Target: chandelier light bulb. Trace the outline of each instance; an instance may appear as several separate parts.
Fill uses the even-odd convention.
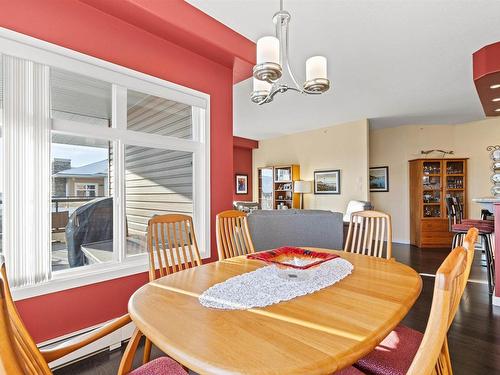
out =
[[[272,85],[266,81],[262,81],[255,78],[253,78],[253,91],[256,92],[267,92],[267,94],[270,92],[271,88]]]
[[[256,55],[257,64],[270,63],[280,64],[279,63],[280,47],[278,38],[271,36],[267,36],[260,38],[257,42],[257,57]]]
[[[263,81],[256,78],[253,78],[253,90],[251,94],[251,98],[252,102],[257,103],[269,102],[273,100],[272,99],[269,95],[271,91],[272,87],[272,84],[266,81]]]
[[[313,56],[306,60],[306,81],[311,81],[317,79],[327,79],[327,61],[326,57],[322,56]]]

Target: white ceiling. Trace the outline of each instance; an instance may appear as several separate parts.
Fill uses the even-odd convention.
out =
[[[291,13],[291,66],[300,80],[304,79],[305,60],[309,55],[322,54],[328,57],[329,77],[333,86],[325,95],[308,97],[292,92],[276,96],[271,104],[260,106],[250,103],[251,78],[234,87],[234,135],[258,139],[262,139],[369,117],[374,128],[397,126],[405,124],[429,124],[460,123],[483,118],[484,114],[474,87],[472,77],[472,53],[483,46],[500,40],[500,1],[488,0],[412,0],[370,0],[285,0],[285,9]],[[273,33],[272,15],[279,7],[279,0],[187,0],[192,4],[253,41]]]

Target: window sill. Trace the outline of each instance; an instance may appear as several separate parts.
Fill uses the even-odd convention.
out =
[[[140,254],[132,257],[120,263],[116,262],[112,262],[104,264],[97,264],[61,271],[54,273],[52,279],[46,282],[40,284],[12,289],[12,294],[15,301],[22,300],[66,290],[133,275],[149,271],[149,263],[147,254]],[[210,256],[206,254],[201,254],[202,259],[208,259]]]
[[[137,257],[137,259],[131,259],[121,263],[114,262],[105,264],[85,266],[70,270],[61,271],[54,273],[52,279],[46,282],[37,285],[15,288],[12,291],[14,300],[21,300],[83,286],[141,273],[148,271],[148,261],[146,255]]]

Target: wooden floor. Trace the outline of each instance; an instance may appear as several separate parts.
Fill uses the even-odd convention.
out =
[[[455,375],[475,375],[500,374],[500,307],[492,307],[486,283],[486,269],[481,265],[480,252],[476,252],[475,260],[468,285],[453,324],[450,329],[448,337],[453,366]],[[429,249],[423,250],[407,245],[394,244],[393,251],[395,256],[398,261],[408,264],[422,274],[423,284],[423,291],[417,302],[404,320],[404,324],[423,332],[426,324],[432,298],[434,280],[432,276],[448,253],[447,251],[438,249]],[[111,375],[116,373],[124,348],[120,350],[103,352],[55,371],[55,375]],[[154,350],[153,356],[162,355],[158,351]]]

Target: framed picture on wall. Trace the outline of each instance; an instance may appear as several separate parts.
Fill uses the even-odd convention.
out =
[[[235,176],[235,180],[236,194],[248,194],[248,175],[244,174],[236,174]]]
[[[340,194],[341,181],[340,180],[340,170],[327,170],[323,171],[314,171],[314,194]]]
[[[389,192],[389,177],[388,166],[383,166],[381,167],[371,167],[369,170],[369,178],[370,192]]]

